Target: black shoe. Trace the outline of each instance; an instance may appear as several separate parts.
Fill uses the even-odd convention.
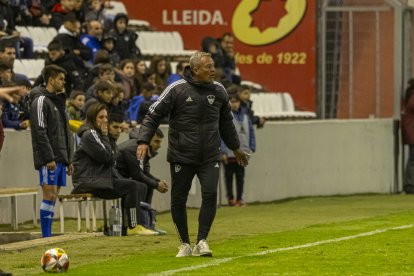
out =
[[[5,272],[1,270],[0,271],[0,276],[12,276],[12,273]]]
[[[412,185],[404,185],[403,189],[406,194],[414,194],[414,186]]]

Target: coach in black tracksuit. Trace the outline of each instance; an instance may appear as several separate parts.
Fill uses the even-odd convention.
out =
[[[187,248],[181,248],[177,257],[189,256],[192,252],[187,252],[190,242],[188,232],[186,209],[186,202],[193,178],[196,174],[201,182],[202,204],[199,215],[199,227],[196,248],[202,240],[203,250],[199,255],[211,256],[212,254],[205,240],[208,234],[216,213],[217,190],[219,173],[220,151],[220,144],[221,138],[229,148],[233,150],[238,161],[242,165],[247,165],[247,154],[239,149],[240,143],[233,122],[229,100],[226,90],[220,83],[214,81],[214,63],[209,53],[197,52],[190,59],[190,67],[185,68],[184,79],[175,82],[166,88],[157,101],[150,107],[149,111],[141,125],[138,139],[137,158],[142,160],[148,152],[148,144],[163,117],[170,115],[169,128],[169,143],[167,159],[170,164],[170,170],[172,179],[171,206],[172,217],[178,231],[182,245]],[[196,249],[193,250],[193,256]]]

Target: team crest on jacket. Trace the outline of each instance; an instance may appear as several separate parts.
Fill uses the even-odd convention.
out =
[[[181,166],[179,165],[175,165],[175,172],[177,173],[181,170]]]
[[[213,95],[208,95],[207,97],[209,104],[213,104],[215,99],[215,96]]]

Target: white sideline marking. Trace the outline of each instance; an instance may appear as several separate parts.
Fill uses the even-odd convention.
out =
[[[280,252],[311,247],[329,243],[333,243],[357,238],[362,237],[370,236],[394,230],[398,230],[412,228],[414,224],[408,224],[410,225],[405,225],[391,228],[379,229],[372,231],[349,236],[342,237],[333,239],[323,240],[315,242],[294,246],[282,248],[278,248],[245,255],[226,258],[216,259],[210,262],[204,264],[186,267],[178,269],[173,270],[169,270],[157,273],[149,274],[150,275],[172,275],[176,273],[191,271],[212,266],[215,266],[232,261],[239,258],[246,257],[250,257],[263,255]]]

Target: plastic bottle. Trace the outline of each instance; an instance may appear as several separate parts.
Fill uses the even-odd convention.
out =
[[[110,235],[113,236],[121,236],[122,232],[122,218],[121,211],[119,207],[113,205],[111,209],[109,214],[110,220]]]

